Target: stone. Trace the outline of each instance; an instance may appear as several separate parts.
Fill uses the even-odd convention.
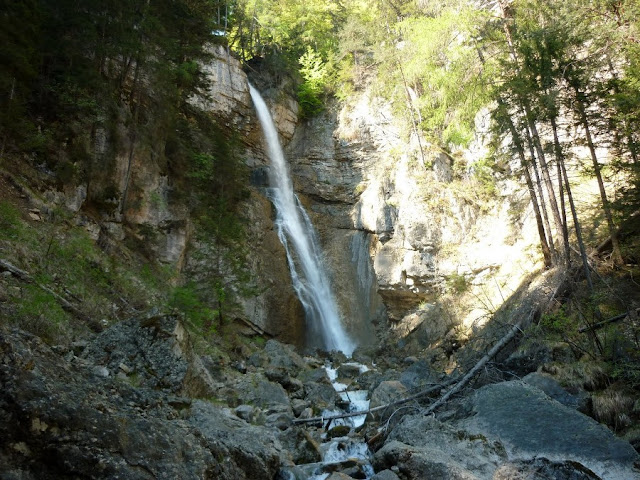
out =
[[[407,369],[401,372],[399,380],[408,390],[413,390],[421,388],[431,384],[437,383],[437,376],[433,371],[430,364],[423,360],[416,360]]]
[[[342,472],[332,472],[327,479],[328,480],[353,480],[354,477],[353,477]]]
[[[120,363],[119,365],[119,369],[126,374],[132,373],[131,372],[131,368],[124,364],[125,363]]]
[[[265,344],[264,353],[267,357],[267,366],[285,369],[289,375],[296,376],[302,371],[307,369],[307,365],[300,355],[295,352],[292,346],[284,344],[272,339],[271,339]]]
[[[284,406],[291,412],[290,400],[285,390],[280,384],[269,381],[259,374],[249,372],[233,383],[238,402],[246,404],[250,404],[265,409],[277,406]]]
[[[255,415],[255,407],[246,404],[244,405],[240,405],[234,409],[234,413],[240,418],[250,423],[252,423],[254,419]]]
[[[320,462],[322,459],[319,443],[304,427],[293,427],[285,432],[282,432],[279,437],[281,442],[291,456],[291,460],[296,464],[306,464]]]
[[[304,390],[305,394],[304,399],[312,404],[315,409],[321,410],[334,407],[339,398],[339,397],[332,385],[329,384],[308,382],[304,384]]]
[[[292,399],[291,406],[292,406],[292,410],[295,416],[299,417],[302,412],[309,407],[310,407],[310,402],[306,400],[298,399]]]
[[[397,466],[404,475],[404,479],[413,480],[432,479],[455,480],[478,480],[479,477],[447,458],[426,449],[420,449],[395,441],[386,443],[374,456],[373,467],[377,470],[389,469],[393,466]]]
[[[348,435],[351,429],[349,426],[345,425],[338,425],[331,428],[327,431],[327,437],[330,438],[342,437]]]
[[[177,317],[160,315],[156,317],[137,319],[131,319],[116,324],[98,335],[90,342],[82,353],[82,357],[113,372],[120,371],[120,365],[124,365],[138,373],[141,384],[153,388],[167,389],[177,394],[187,388],[186,382],[189,366],[190,348],[186,338],[186,331]]]
[[[154,478],[245,480],[260,478],[274,478],[280,466],[281,446],[276,437],[277,430],[249,425],[233,415],[227,410],[199,400],[194,401],[180,419],[163,390],[133,387],[128,383],[94,375],[90,364],[85,361],[68,362],[32,335],[14,330],[10,333],[0,332],[0,381],[4,387],[0,391],[0,438],[0,477],[6,478],[34,479],[39,478],[119,478],[128,480]],[[33,428],[26,431],[25,424]]]
[[[381,471],[377,473],[371,477],[371,480],[400,480],[400,479],[397,474],[392,471],[392,470],[387,469]]]
[[[633,478],[636,474],[633,469],[634,462],[639,460],[638,454],[628,442],[618,438],[608,429],[591,418],[550,398],[538,389],[519,381],[511,381],[481,387],[467,402],[470,417],[457,424],[471,434],[483,435],[489,440],[498,441],[503,445],[509,458],[524,460],[543,457],[553,461],[568,461],[577,463],[605,478]]]
[[[372,409],[376,407],[384,405],[403,398],[408,395],[408,390],[401,382],[393,380],[381,382],[372,393],[370,399],[370,408]],[[376,415],[381,415],[378,411]]]
[[[528,461],[518,461],[501,466],[494,474],[493,480],[512,480],[527,479],[531,478],[536,479],[571,480],[599,480],[601,478],[585,467],[575,462],[553,462],[545,458],[538,458]]]
[[[589,396],[585,391],[580,394],[572,394],[560,386],[560,385],[554,378],[547,374],[539,372],[534,372],[524,376],[523,381],[527,384],[537,388],[545,393],[551,398],[566,406],[580,411],[585,414],[588,409],[589,403]]]
[[[344,363],[339,366],[337,370],[338,376],[339,379],[343,378],[352,379],[357,377],[361,374],[361,369],[360,365],[353,363],[347,362],[349,363]]]

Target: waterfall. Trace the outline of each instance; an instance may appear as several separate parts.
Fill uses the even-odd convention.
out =
[[[256,109],[266,142],[271,163],[269,196],[276,209],[275,225],[280,240],[285,248],[293,284],[298,297],[304,307],[308,328],[320,337],[322,347],[328,350],[338,350],[350,356],[356,347],[343,330],[335,299],[332,294],[318,241],[315,232],[308,216],[294,193],[286,161],[278,138],[278,134],[268,109],[260,94],[253,86],[249,85],[250,93]]]

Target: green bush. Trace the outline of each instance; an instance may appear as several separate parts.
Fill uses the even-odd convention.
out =
[[[186,319],[202,333],[207,334],[215,332],[214,320],[218,315],[218,311],[209,307],[203,300],[200,293],[197,290],[195,283],[191,282],[183,286],[176,287],[172,293],[169,302],[169,306],[176,309],[184,314]]]
[[[23,229],[23,225],[20,218],[20,214],[17,208],[7,201],[0,201],[0,238],[9,239],[15,239],[20,236]]]
[[[50,293],[35,285],[27,285],[22,288],[21,295],[17,302],[16,314],[14,321],[18,326],[40,337],[47,342],[52,343],[56,343],[64,333],[69,321],[69,316],[61,307],[55,297]]]

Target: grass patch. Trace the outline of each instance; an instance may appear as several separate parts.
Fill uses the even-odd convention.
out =
[[[23,234],[24,228],[21,218],[20,211],[13,205],[7,201],[0,201],[0,239],[7,240],[14,240],[18,238]]]

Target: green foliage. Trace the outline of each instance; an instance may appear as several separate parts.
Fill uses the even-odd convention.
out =
[[[49,342],[53,342],[57,340],[60,334],[64,332],[66,327],[70,320],[69,316],[61,307],[59,303],[53,295],[37,286],[32,284],[28,284],[21,288],[21,296],[17,299],[15,316],[12,320],[14,323]]]
[[[446,281],[448,290],[450,290],[457,294],[461,294],[468,290],[470,285],[465,275],[463,274],[453,273],[447,277]]]
[[[214,319],[218,318],[219,312],[209,307],[203,298],[203,294],[197,287],[196,283],[190,283],[175,288],[172,293],[169,300],[169,306],[178,310],[184,314],[186,319],[197,328],[201,334],[208,335],[215,332]]]
[[[543,315],[539,324],[543,331],[549,334],[554,335],[565,333],[570,329],[569,326],[572,322],[566,312],[566,306],[562,306],[554,312]]]
[[[7,239],[15,239],[21,235],[23,231],[23,225],[21,220],[19,211],[17,208],[7,201],[0,201],[0,239],[4,238]]]
[[[323,108],[323,98],[328,81],[329,76],[327,64],[322,59],[320,55],[314,51],[311,47],[307,47],[307,51],[302,56],[299,61],[300,65],[300,73],[303,77],[303,81],[298,88],[298,102],[301,108],[301,117],[307,118],[318,114]]]

